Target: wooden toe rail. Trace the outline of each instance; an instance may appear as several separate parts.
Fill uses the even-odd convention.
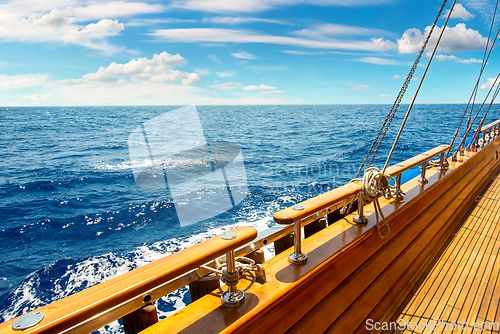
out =
[[[229,231],[238,235],[232,240],[223,240],[220,235],[124,274],[79,292],[40,308],[32,312],[43,312],[46,316],[40,323],[29,329],[20,332],[12,330],[12,325],[17,318],[0,324],[0,333],[59,333],[63,332],[84,333],[89,333],[163,296],[168,292],[161,288],[171,280],[239,247],[255,239],[258,232],[252,227],[240,227]]]

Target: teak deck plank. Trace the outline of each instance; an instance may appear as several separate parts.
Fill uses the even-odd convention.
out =
[[[456,331],[442,327],[436,327],[433,332],[430,328],[424,328],[424,323],[435,321],[445,322],[449,324],[467,323],[469,328],[461,333],[472,333],[474,324],[484,322],[495,322],[499,323],[497,328],[486,328],[481,333],[499,333],[500,328],[500,281],[499,277],[500,263],[500,175],[497,175],[489,186],[478,199],[477,203],[466,220],[457,232],[428,275],[399,316],[398,321],[404,321],[420,328],[411,329],[407,328],[402,333],[451,333]],[[393,332],[401,333],[401,329]]]

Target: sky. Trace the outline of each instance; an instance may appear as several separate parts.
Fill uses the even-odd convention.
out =
[[[435,0],[176,0],[170,1],[0,0],[0,106],[135,105],[344,104],[388,104],[393,103],[442,4]],[[460,0],[456,5],[418,97],[416,103],[467,103],[476,82],[481,66],[496,0]],[[448,1],[434,34],[416,72],[403,102],[409,103],[415,92],[452,2]],[[498,75],[500,59],[494,50],[481,80],[478,99],[482,99]],[[500,25],[494,24],[494,35]]]

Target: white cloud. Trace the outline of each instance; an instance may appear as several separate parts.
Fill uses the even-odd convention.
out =
[[[254,104],[277,104],[298,103],[294,100],[281,100],[275,96],[271,97],[263,95],[241,96],[231,98],[216,96],[210,91],[198,86],[173,84],[169,83],[155,82],[132,82],[128,81],[123,83],[111,85],[104,84],[84,85],[61,85],[55,84],[39,88],[38,95],[51,95],[50,100],[32,100],[28,98],[21,98],[16,102],[9,103],[9,105],[31,105],[35,104],[42,105],[184,105],[188,104],[205,105],[210,105],[227,104],[231,105]]]
[[[118,64],[114,62],[107,67],[100,67],[97,72],[86,74],[82,78],[58,81],[58,84],[65,85],[86,85],[98,83],[119,84],[127,83],[129,77],[132,82],[153,82],[166,83],[181,82],[185,85],[196,83],[202,80],[198,73],[190,73],[171,69],[176,66],[181,66],[185,64],[184,58],[178,54],[172,55],[164,51],[159,54],[155,54],[152,59],[142,58],[133,60],[125,64]]]
[[[123,51],[125,48],[109,45],[106,41],[107,37],[118,35],[124,29],[124,25],[115,18],[163,11],[164,6],[139,2],[115,1],[103,4],[97,3],[86,4],[81,1],[25,1],[21,0],[0,4],[0,40],[9,41],[22,41],[31,43],[50,42],[81,45],[88,48],[109,53]],[[96,21],[82,25],[77,22]]]
[[[339,24],[328,23],[326,24],[319,24],[312,27],[312,28],[295,31],[295,34],[298,35],[316,39],[323,39],[329,37],[333,35],[339,35],[343,36],[350,35],[362,35],[366,36],[383,35],[393,35],[389,32],[381,29],[366,28],[362,27]]]
[[[267,91],[260,91],[261,94],[278,93],[283,93],[286,91],[280,90],[269,90]]]
[[[211,59],[212,61],[216,63],[221,64],[221,61],[216,57],[218,56],[211,55],[207,55],[207,58]]]
[[[362,6],[383,4],[391,1],[389,0],[351,0],[347,1],[343,0],[315,0],[311,1],[303,0],[248,0],[244,1],[224,0],[178,0],[171,3],[171,7],[217,13],[224,12],[243,12],[245,13],[260,12],[274,8],[300,4],[304,4],[324,6]]]
[[[350,85],[350,87],[349,88],[357,90],[365,90],[369,89],[369,87],[365,85],[361,84],[357,85]]]
[[[402,62],[397,60],[375,57],[362,57],[364,58],[356,59],[356,61],[374,64],[383,65],[409,65],[409,63],[407,62]]]
[[[229,71],[223,72],[216,72],[218,71],[214,72],[220,77],[231,77],[235,74],[234,73]]]
[[[473,63],[482,63],[482,60],[477,59],[473,58],[467,59],[462,59],[457,57],[453,55],[443,55],[439,54],[441,55],[435,55],[435,57],[439,60],[443,61],[446,60],[454,60],[455,62],[462,63],[470,64]]]
[[[495,6],[494,1],[488,0],[463,0],[463,1],[467,6],[467,7],[471,8],[476,12],[480,13],[488,22],[491,21],[495,8]]]
[[[236,17],[227,16],[223,17],[216,17],[204,18],[201,20],[205,23],[213,23],[233,25],[254,22],[276,23],[277,24],[285,24],[285,22],[277,20],[257,18],[243,17]]]
[[[306,51],[286,50],[284,50],[281,52],[296,55],[314,55],[333,54],[340,54],[353,55],[354,53],[347,52],[331,51],[316,51],[310,52]]]
[[[17,20],[6,21],[0,19],[0,39],[7,41],[22,41],[34,43],[47,42],[55,42],[68,43],[80,45],[93,49],[110,53],[119,51],[120,48],[108,45],[105,41],[106,37],[118,35],[124,29],[124,25],[116,20],[103,19],[97,22],[83,26],[75,24],[75,20],[65,12],[56,9],[46,14],[33,14],[26,18],[21,18]]]
[[[243,51],[241,52],[235,53],[231,53],[234,57],[244,59],[257,59],[257,57],[247,52]]]
[[[267,90],[275,90],[278,88],[267,85],[262,84],[258,86],[254,85],[247,86],[243,87],[243,90],[262,90],[260,91]]]
[[[480,50],[484,48],[488,39],[482,36],[478,31],[471,29],[467,29],[465,23],[459,23],[454,27],[450,27],[446,28],[439,46],[439,50],[445,52],[453,52],[469,50]],[[424,40],[424,36],[419,29],[413,28],[405,31],[401,39],[397,40],[399,53],[404,54],[418,52],[423,44]],[[442,28],[436,27],[427,47],[427,50],[433,50]],[[425,28],[425,37],[429,32],[431,27],[429,26]]]
[[[391,78],[395,79],[399,79],[402,77],[399,75],[395,75]]]
[[[0,74],[0,91],[18,89],[30,87],[40,86],[44,85],[47,81],[47,77],[41,74],[33,75],[17,75],[9,76]]]
[[[47,101],[51,99],[51,95],[45,94],[35,94],[31,95],[26,95],[21,98],[24,99],[25,99],[33,101]]]
[[[86,21],[112,17],[113,18],[143,14],[156,13],[162,12],[165,10],[164,6],[157,4],[150,4],[143,2],[114,1],[106,3],[101,3],[95,2],[85,6],[74,7],[73,14],[77,21]]]
[[[167,18],[163,19],[135,19],[131,20],[126,23],[126,27],[139,26],[149,26],[159,24],[180,23],[197,23],[198,21],[194,19],[184,19],[170,18]]]
[[[204,68],[202,69],[194,69],[195,72],[203,76],[210,74],[210,69]]]
[[[487,82],[482,84],[480,87],[480,89],[490,89],[492,87],[496,79],[496,83],[495,86],[498,86],[500,83],[500,78],[489,78]]]
[[[181,42],[220,42],[243,43],[262,43],[267,44],[290,45],[310,48],[333,49],[363,50],[368,51],[385,51],[395,48],[395,44],[391,41],[380,38],[373,38],[368,41],[341,41],[331,40],[325,41],[283,36],[263,35],[244,30],[223,29],[215,28],[191,28],[189,29],[172,29],[156,30],[151,34],[157,37],[168,41]]]
[[[389,95],[387,94],[381,94],[380,97],[389,97]]]
[[[242,87],[242,85],[238,83],[228,82],[227,83],[219,84],[215,84],[207,87],[212,88],[213,88],[217,90],[228,90]]]
[[[454,9],[452,13],[451,18],[460,18],[464,20],[467,20],[476,16],[472,14],[467,11],[461,4],[457,3],[456,2]],[[450,11],[448,8],[441,18],[444,18],[448,17]]]

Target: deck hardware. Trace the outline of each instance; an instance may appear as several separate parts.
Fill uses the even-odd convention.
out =
[[[325,218],[323,217],[305,226],[304,227],[304,237],[307,238],[327,227],[327,222]]]
[[[304,206],[300,205],[296,205],[292,207],[293,210],[300,211],[305,209]]]
[[[231,240],[237,237],[237,234],[230,232],[229,232],[222,234],[221,237],[223,240]]]
[[[441,171],[446,169],[449,168],[444,165],[445,161],[445,158],[444,153],[445,152],[441,153],[440,158],[440,164],[438,168],[438,171],[439,169]]]
[[[361,192],[360,192],[358,196],[358,214],[356,214],[353,218],[353,222],[361,224],[366,224],[368,221],[367,217],[363,214],[364,203]]]
[[[143,303],[150,303],[152,299],[152,295],[148,293],[148,294],[145,295],[142,300]]]
[[[427,161],[424,161],[422,167],[422,171],[421,176],[418,181],[422,184],[424,184],[428,183],[428,181],[425,176],[427,167]]]
[[[39,323],[45,318],[45,314],[41,312],[33,312],[23,316],[18,319],[13,323],[12,328],[15,331],[20,331],[28,329],[35,326]]]
[[[216,275],[210,275],[208,276],[204,276],[199,278],[199,279],[189,283],[189,290],[191,302],[193,302],[199,299],[215,290],[219,289],[221,285],[220,280],[220,276]]]
[[[125,334],[137,334],[143,330],[158,322],[158,316],[156,307],[153,304],[149,303],[134,311],[122,317],[123,327]]]
[[[298,221],[294,223],[294,251],[288,255],[289,263],[297,265],[304,264],[307,262],[307,255],[301,251],[301,220],[298,220]]]
[[[396,164],[397,167],[405,167],[405,165],[403,164]]]
[[[236,268],[234,251],[231,251],[226,254],[226,269],[223,270],[221,280],[228,286],[228,290],[224,291],[221,296],[221,301],[225,306],[232,307],[239,305],[242,300],[244,299],[245,295],[243,291],[236,288],[239,281],[239,274]]]
[[[396,201],[400,201],[404,199],[403,193],[401,189],[401,173],[397,175],[396,180],[396,189],[395,196],[394,196]]]

